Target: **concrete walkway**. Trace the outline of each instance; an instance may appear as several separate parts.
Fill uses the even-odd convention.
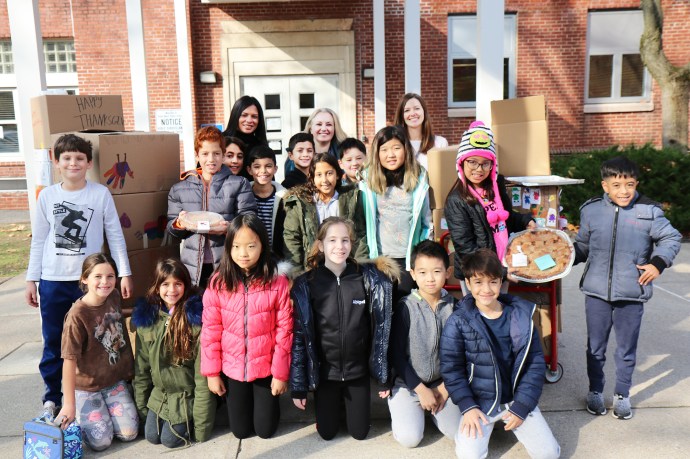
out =
[[[690,330],[690,244],[685,243],[674,267],[667,270],[656,284],[654,297],[646,306],[632,393],[634,416],[630,421],[615,420],[612,416],[595,417],[584,411],[583,402],[586,392],[584,299],[577,287],[583,268],[579,265],[563,282],[563,331],[559,337],[559,359],[566,371],[560,382],[545,387],[540,406],[562,448],[562,458],[682,458],[690,455]],[[313,411],[300,414],[287,397],[282,397],[283,416],[277,436],[269,441],[256,438],[239,441],[224,427],[218,427],[211,441],[164,455],[169,458],[196,457],[211,458],[359,458],[429,458],[454,457],[453,442],[442,437],[429,422],[426,437],[418,449],[408,450],[398,445],[392,437],[386,404],[379,402],[374,403],[374,422],[367,441],[355,441],[343,432],[331,442],[320,440],[313,423]],[[22,424],[39,413],[42,384],[37,368],[41,347],[41,338],[38,312],[24,305],[24,276],[18,276],[0,285],[0,449],[9,457],[19,457],[22,449]],[[87,450],[87,457],[128,458],[146,458],[166,453],[165,447],[149,445],[144,439],[126,444],[117,442],[106,452],[96,454]],[[510,433],[497,429],[492,436],[489,457],[524,458],[528,455]],[[612,383],[615,379],[611,358],[607,367],[607,402],[611,401]]]

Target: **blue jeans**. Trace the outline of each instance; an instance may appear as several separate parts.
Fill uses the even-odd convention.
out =
[[[161,419],[153,410],[149,409],[145,423],[145,437],[151,444],[162,444],[169,448],[176,448],[190,443],[190,434],[185,423],[171,425],[170,422]]]
[[[616,375],[615,393],[628,397],[632,381],[632,376],[636,363],[636,351],[644,308],[642,302],[620,301],[608,302],[595,297],[586,296],[585,303],[588,340],[587,345],[587,371],[589,379],[589,390],[602,393],[604,388],[605,380],[603,371],[606,359],[605,353],[611,329],[615,329],[616,339],[616,348],[614,356]]]
[[[40,307],[42,334],[44,343],[42,358],[39,364],[39,370],[45,385],[45,393],[43,397],[43,402],[52,401],[58,406],[62,406],[62,393],[61,389],[62,369],[61,346],[63,326],[65,317],[74,302],[84,294],[79,288],[79,281],[50,281],[41,279],[38,288],[40,299]]]

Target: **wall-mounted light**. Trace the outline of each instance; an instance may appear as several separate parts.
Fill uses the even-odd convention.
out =
[[[199,75],[199,79],[201,83],[208,84],[214,84],[217,82],[216,75],[214,71],[202,71]]]
[[[372,79],[375,77],[374,68],[363,68],[362,71],[362,78],[367,79]]]

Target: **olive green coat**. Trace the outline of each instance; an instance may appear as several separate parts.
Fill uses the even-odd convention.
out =
[[[319,224],[316,206],[306,185],[290,189],[283,199],[283,203],[285,216],[283,236],[283,256],[293,264],[300,267],[307,268],[307,257],[316,238]],[[339,192],[338,201],[339,216],[350,220],[354,223],[355,231],[355,239],[352,243],[352,256],[359,259],[368,258],[369,250],[367,245],[365,216],[364,212],[362,192],[355,188],[344,188]],[[279,233],[273,238],[280,238]]]
[[[202,302],[198,296],[192,296],[185,305],[188,320],[196,337],[195,350],[195,358],[185,361],[180,365],[172,365],[171,355],[165,345],[165,333],[170,317],[169,313],[159,310],[158,305],[151,305],[142,299],[138,301],[132,316],[132,322],[136,327],[135,377],[133,383],[135,400],[141,423],[145,421],[149,410],[153,410],[160,418],[172,424],[187,424],[189,432],[194,432],[194,438],[200,442],[209,439],[214,426],[216,406],[216,399],[208,389],[207,378],[200,374],[199,336],[201,325]]]

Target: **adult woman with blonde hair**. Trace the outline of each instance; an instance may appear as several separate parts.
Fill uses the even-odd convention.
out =
[[[347,138],[340,124],[337,114],[331,108],[317,108],[308,118],[303,132],[312,134],[314,138],[315,149],[314,154],[327,153],[339,160],[339,144]],[[294,162],[288,158],[285,163],[285,175],[294,169]]]
[[[404,126],[406,131],[407,137],[414,151],[415,159],[426,169],[428,169],[427,152],[433,148],[440,148],[448,146],[448,141],[443,137],[438,135],[434,135],[432,125],[424,99],[420,95],[413,93],[407,93],[401,98],[397,108],[394,120],[396,125]]]

